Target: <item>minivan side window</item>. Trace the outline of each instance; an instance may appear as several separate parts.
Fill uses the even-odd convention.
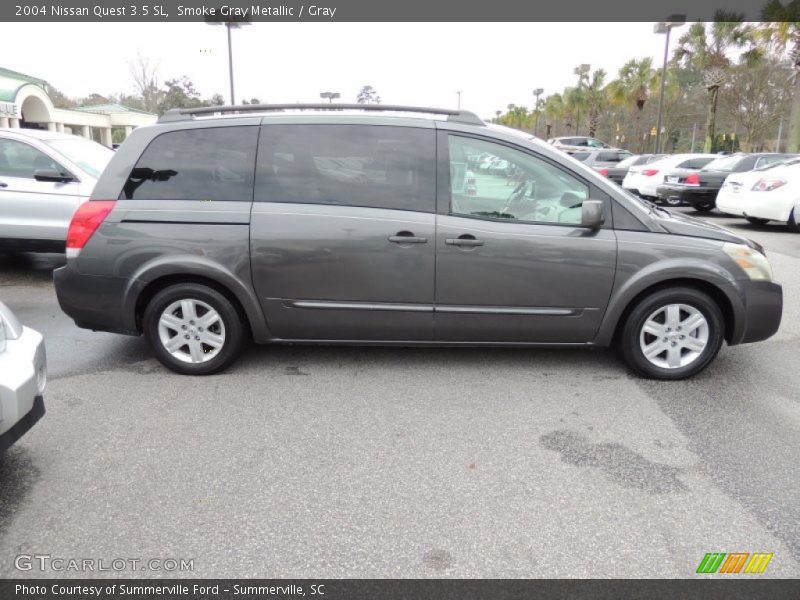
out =
[[[450,215],[496,220],[520,221],[568,225],[579,225],[581,221],[582,204],[589,196],[589,187],[564,169],[532,155],[508,146],[478,139],[449,135],[450,186]],[[497,158],[492,162],[485,163],[475,171],[467,169],[468,157],[477,153],[484,153]]]
[[[46,169],[62,172],[66,170],[48,156],[30,145],[19,141],[0,138],[0,176],[33,179],[36,171]]]
[[[253,191],[253,178],[258,132],[258,126],[230,126],[179,130],[163,133],[152,140],[139,159],[124,186],[119,199],[148,200],[235,201],[252,201]]]
[[[279,125],[263,125],[259,143],[254,201],[368,207],[434,213],[435,209],[435,130],[396,126],[315,124]]]

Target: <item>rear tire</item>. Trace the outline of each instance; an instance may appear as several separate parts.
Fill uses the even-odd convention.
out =
[[[694,206],[694,209],[698,212],[708,212],[712,211],[715,207],[714,201],[700,204]]]
[[[769,219],[758,218],[754,217],[746,217],[747,222],[751,224],[752,225],[758,226],[762,226],[768,223]]]
[[[711,297],[697,289],[685,287],[678,287],[659,290],[645,297],[633,308],[622,328],[619,340],[621,353],[629,366],[638,374],[647,378],[666,380],[677,380],[689,378],[706,368],[716,356],[724,340],[724,320],[720,309]]]
[[[789,219],[787,223],[789,230],[795,233],[800,233],[800,215],[796,214],[798,213],[797,208],[795,208],[790,215]]]
[[[149,302],[143,315],[143,327],[145,336],[157,359],[173,372],[189,375],[207,375],[221,371],[231,364],[241,353],[244,340],[244,325],[238,312],[229,299],[215,289],[198,283],[174,284],[158,292]]]

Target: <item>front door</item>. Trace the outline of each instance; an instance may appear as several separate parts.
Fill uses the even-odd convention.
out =
[[[0,239],[23,240],[65,240],[69,223],[81,200],[81,183],[76,180],[65,182],[49,182],[36,180],[34,175],[37,170],[55,170],[68,175],[65,169],[49,156],[25,142],[0,137]]]
[[[616,263],[616,237],[610,225],[595,231],[580,227],[581,205],[593,189],[588,182],[554,162],[514,146],[478,138],[440,132],[440,163],[450,165],[439,174],[448,180],[440,183],[441,197],[437,228],[435,335],[436,341],[552,343],[583,343],[592,340],[599,326],[613,286]]]
[[[254,285],[273,335],[281,339],[355,341],[428,341],[432,340],[435,252],[435,132],[433,128],[327,124],[262,125],[259,144],[254,203],[251,218],[251,261]]]

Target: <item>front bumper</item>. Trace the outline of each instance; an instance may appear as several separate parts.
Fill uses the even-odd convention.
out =
[[[657,187],[657,197],[661,200],[677,199],[682,203],[694,206],[710,204],[709,203],[713,204],[719,190],[715,188],[688,186],[684,186],[672,184],[662,184]]]
[[[46,386],[47,376],[46,354],[42,335],[35,331],[26,327],[20,337],[8,341],[4,352],[0,353],[0,451],[5,450],[16,441],[38,421],[44,413],[43,393]]]
[[[741,338],[737,343],[747,343],[765,340],[775,334],[778,330],[782,319],[783,297],[781,285],[773,282],[765,281],[748,281],[741,282],[742,295],[744,302],[744,325]]]

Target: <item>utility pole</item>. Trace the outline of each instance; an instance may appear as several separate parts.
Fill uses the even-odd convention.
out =
[[[686,15],[671,15],[668,21],[657,23],[654,28],[654,33],[665,33],[666,37],[664,50],[663,63],[661,75],[657,122],[656,128],[655,153],[659,154],[661,146],[661,137],[663,104],[669,46],[670,34],[671,28],[681,27],[686,22]]]
[[[697,124],[696,121],[693,125],[691,142],[691,146],[690,153],[694,153],[695,144],[696,132]]]
[[[776,146],[776,152],[780,152],[781,140],[782,136],[783,120],[783,115],[782,115],[779,122],[779,126],[778,130]]]

